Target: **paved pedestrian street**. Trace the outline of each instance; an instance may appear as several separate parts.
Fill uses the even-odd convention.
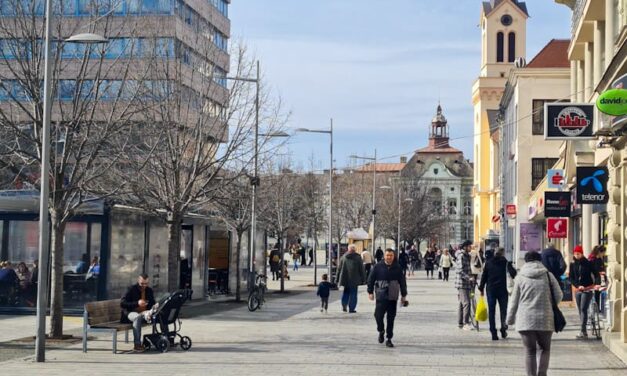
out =
[[[11,360],[0,364],[3,375],[66,375],[77,372],[89,375],[158,375],[167,374],[190,375],[411,375],[524,375],[523,349],[518,335],[511,330],[509,339],[493,342],[485,328],[478,332],[458,330],[456,322],[456,296],[452,281],[426,280],[421,272],[408,281],[410,306],[406,308],[399,308],[393,350],[378,344],[373,317],[374,304],[367,300],[365,288],[360,288],[358,314],[342,313],[339,301],[339,292],[333,292],[329,314],[320,313],[313,287],[300,287],[301,291],[284,294],[272,294],[261,311],[251,313],[243,306],[213,314],[183,320],[182,334],[192,337],[193,345],[190,351],[173,350],[164,354],[153,352],[138,354],[124,353],[112,354],[110,337],[90,341],[90,352],[82,354],[80,344],[48,352],[46,364],[34,363],[31,358]],[[550,371],[550,375],[626,375],[627,367],[597,340],[575,341],[576,325],[573,309],[566,309],[569,320],[568,330],[554,337]],[[294,274],[304,285],[311,280],[305,277],[312,270],[302,269]],[[131,348],[120,335],[119,349],[126,350]],[[292,280],[290,288],[297,288]]]

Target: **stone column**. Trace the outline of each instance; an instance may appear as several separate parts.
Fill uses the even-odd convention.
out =
[[[593,44],[589,42],[585,43],[584,58],[584,95],[583,100],[586,102],[590,100],[591,95],[593,91]]]
[[[612,60],[614,53],[614,32],[615,28],[614,15],[618,10],[615,4],[615,0],[605,0],[605,35],[604,39],[605,59],[605,68],[607,68]]]
[[[602,56],[604,48],[603,37],[605,25],[605,21],[595,21],[594,24],[593,51],[593,91],[598,84],[601,79],[604,70],[605,64],[603,63]]]

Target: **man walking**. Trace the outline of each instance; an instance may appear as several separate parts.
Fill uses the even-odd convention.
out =
[[[471,258],[470,253],[472,242],[468,240],[461,244],[461,249],[458,254],[456,262],[456,272],[455,287],[458,291],[458,327],[467,330],[471,330],[472,328],[470,324],[470,293],[474,286],[475,281],[471,274]]]
[[[365,284],[366,280],[364,264],[360,255],[356,251],[355,244],[348,245],[348,251],[340,260],[338,271],[338,285],[344,287],[344,289],[341,300],[343,311],[346,312],[348,307],[349,313],[356,313],[358,286]]]
[[[552,243],[548,243],[547,248],[542,251],[541,255],[542,263],[548,271],[552,273],[560,285],[562,289],[564,288],[563,283],[561,277],[564,273],[566,269],[566,264],[564,260],[563,256],[560,251],[556,249]]]
[[[395,260],[394,250],[390,249],[386,249],[384,256],[384,262],[377,263],[368,278],[368,292],[370,301],[374,300],[376,294],[376,306],[374,315],[376,322],[379,335],[378,342],[383,343],[385,334],[387,334],[386,347],[394,347],[392,342],[394,323],[397,310],[397,301],[400,295],[402,305],[406,304],[407,290],[405,277],[400,266]],[[383,318],[387,313],[387,328],[384,324]]]
[[[504,256],[504,248],[498,248],[493,256],[486,262],[479,287],[482,297],[484,294],[484,290],[487,285],[487,298],[489,313],[489,323],[492,340],[498,340],[495,318],[496,303],[499,304],[501,327],[500,326],[501,338],[507,338],[507,327],[506,320],[508,300],[507,281],[507,273],[510,273],[511,278],[516,277],[516,272],[512,265]]]
[[[375,254],[375,256],[374,254],[377,263],[381,262],[381,261],[384,257],[384,253],[380,246],[376,249]]]
[[[122,310],[121,322],[126,323],[132,322],[134,342],[134,351],[139,352],[145,351],[142,344],[141,331],[142,325],[145,321],[144,317],[141,313],[152,308],[155,303],[153,291],[149,286],[149,278],[147,274],[141,274],[138,278],[137,283],[129,287],[126,293],[122,298],[120,303]]]

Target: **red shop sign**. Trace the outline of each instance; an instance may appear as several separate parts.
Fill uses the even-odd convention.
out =
[[[505,210],[507,215],[513,215],[517,214],[516,205],[512,204],[507,204]]]
[[[568,230],[568,218],[547,218],[546,225],[547,237],[550,239],[560,239],[567,238]]]

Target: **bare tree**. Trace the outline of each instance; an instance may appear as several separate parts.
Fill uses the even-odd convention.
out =
[[[136,83],[145,80],[146,72],[141,66],[127,63],[135,58],[133,44],[139,40],[134,38],[136,27],[132,18],[112,17],[98,9],[99,3],[92,4],[94,16],[65,18],[61,9],[63,1],[55,4],[55,23],[53,30],[52,71],[52,113],[51,136],[54,146],[50,159],[50,203],[52,276],[51,281],[51,337],[60,338],[63,331],[63,283],[64,251],[63,238],[66,225],[85,201],[95,199],[90,193],[89,187],[104,176],[116,159],[112,150],[125,150],[127,143],[129,130],[137,117],[142,111]],[[42,85],[44,74],[44,24],[40,7],[44,3],[7,0],[3,2],[4,14],[0,19],[0,172],[5,186],[22,186],[38,188],[40,179],[38,171],[42,161],[42,135],[44,103]],[[79,32],[97,33],[109,38],[126,37],[123,50],[112,50],[113,44],[95,46],[73,45],[62,42],[65,38]],[[110,187],[109,194],[116,194],[119,187]]]

